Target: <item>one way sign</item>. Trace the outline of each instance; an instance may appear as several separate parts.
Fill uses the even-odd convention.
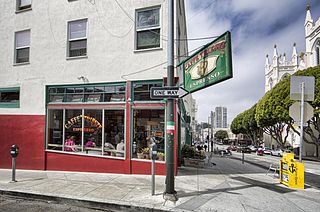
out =
[[[157,99],[174,98],[181,98],[188,94],[188,92],[182,88],[176,87],[152,87],[151,90],[150,95],[151,99]]]

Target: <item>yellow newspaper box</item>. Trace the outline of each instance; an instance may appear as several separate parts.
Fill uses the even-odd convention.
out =
[[[294,158],[294,154],[292,153],[284,153],[282,158],[280,161],[280,183],[281,183],[291,188],[297,188],[304,189],[304,164],[296,161]]]

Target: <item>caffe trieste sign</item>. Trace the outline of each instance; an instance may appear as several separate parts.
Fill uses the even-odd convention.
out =
[[[218,38],[201,49],[187,59],[183,62],[184,76],[184,88],[191,93],[204,88],[225,80],[233,77],[232,69],[231,40],[230,32],[226,32]]]

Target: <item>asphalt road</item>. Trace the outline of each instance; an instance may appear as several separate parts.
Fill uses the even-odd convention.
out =
[[[115,210],[110,210],[106,209],[104,210],[100,210],[82,207],[75,206],[61,203],[56,203],[52,201],[49,201],[34,199],[23,198],[3,195],[0,195],[0,211],[3,212],[44,212],[42,211],[51,212],[62,212],[66,211],[71,212],[90,212],[113,211]]]

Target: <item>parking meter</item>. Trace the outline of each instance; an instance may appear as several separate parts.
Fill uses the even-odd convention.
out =
[[[16,168],[16,157],[18,156],[19,152],[19,148],[18,146],[14,144],[15,145],[12,145],[10,149],[10,153],[12,157],[12,182],[16,182],[15,176]]]
[[[14,145],[11,146],[11,150],[10,153],[13,158],[16,158],[18,156],[19,152],[19,147],[18,146],[14,144]]]
[[[155,142],[153,142],[151,148],[150,154],[150,158],[153,160],[156,160],[157,158],[157,146]]]

